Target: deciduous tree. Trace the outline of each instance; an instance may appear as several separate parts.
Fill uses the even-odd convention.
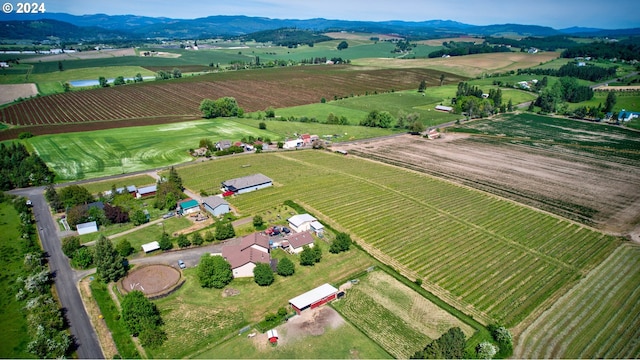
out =
[[[293,262],[289,259],[288,258],[284,258],[280,260],[279,261],[277,265],[277,273],[282,276],[290,276],[294,274],[295,272],[295,266]]]
[[[270,267],[268,263],[257,263],[253,271],[254,276],[254,280],[258,285],[263,286],[267,286],[271,285],[274,281],[274,277],[273,272]]]
[[[198,265],[198,277],[200,285],[205,288],[222,288],[228,284],[233,278],[231,266],[222,256],[211,256],[209,253],[202,255],[200,262]]]

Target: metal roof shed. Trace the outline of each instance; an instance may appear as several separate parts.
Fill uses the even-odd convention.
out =
[[[289,303],[293,306],[295,310],[299,313],[309,308],[315,308],[320,306],[330,301],[335,299],[338,289],[337,289],[329,284],[324,284],[318,287],[300,295],[290,300]]]
[[[97,223],[98,222],[94,221],[93,222],[89,222],[76,225],[77,230],[79,235],[82,235],[97,232],[98,230]]]
[[[159,242],[157,241],[152,241],[154,242],[147,243],[142,245],[142,248],[145,253],[146,253],[160,249]]]

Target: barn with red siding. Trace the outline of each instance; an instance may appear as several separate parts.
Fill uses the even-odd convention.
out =
[[[296,297],[288,301],[299,315],[304,310],[316,308],[329,302],[335,300],[339,290],[329,284],[324,284],[320,286]]]

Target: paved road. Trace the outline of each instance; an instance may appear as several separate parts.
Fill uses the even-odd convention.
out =
[[[62,252],[58,235],[58,229],[43,195],[44,187],[23,189],[9,191],[13,194],[27,197],[33,202],[33,211],[37,224],[36,224],[44,250],[48,254],[49,268],[54,275],[55,285],[60,301],[70,325],[71,334],[75,337],[78,346],[77,353],[80,358],[93,359],[100,359],[104,358],[97,336],[82,302],[77,286],[77,280],[67,258]]]

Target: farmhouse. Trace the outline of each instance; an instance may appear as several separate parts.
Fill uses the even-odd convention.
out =
[[[199,205],[197,201],[193,199],[187,199],[179,203],[179,213],[183,215],[198,212],[199,210]]]
[[[98,230],[97,222],[95,221],[91,221],[93,222],[89,222],[76,225],[77,230],[79,235],[82,235],[97,232]]]
[[[240,194],[261,189],[268,187],[273,185],[272,179],[262,174],[254,174],[247,176],[233,179],[222,182],[222,185],[224,192],[232,192],[235,194]]]
[[[289,244],[288,252],[297,254],[303,251],[303,247],[306,245],[313,249],[314,243],[314,239],[310,231],[306,231],[290,235],[287,239]]]
[[[304,144],[303,140],[299,139],[293,139],[295,140],[290,140],[285,142],[283,146],[283,149],[294,149],[303,146]]]
[[[155,195],[157,190],[157,185],[153,184],[155,185],[152,185],[140,188],[137,189],[136,198],[140,199],[141,198]]]
[[[311,230],[311,223],[318,220],[312,216],[308,214],[299,214],[291,217],[287,220],[289,224],[293,231],[297,232],[301,232]]]
[[[324,284],[320,286],[296,297],[288,301],[298,314],[307,309],[314,309],[335,299],[339,290],[329,284]]]
[[[253,277],[253,270],[258,263],[265,263],[270,264],[269,243],[269,239],[266,234],[257,232],[248,235],[242,238],[239,245],[233,245],[222,247],[222,256],[230,263],[234,278],[239,277]]]
[[[225,150],[231,147],[231,141],[229,140],[220,140],[215,145],[217,150]]]
[[[206,210],[214,216],[218,217],[229,212],[230,208],[229,203],[227,202],[219,196],[209,196],[204,198],[202,203],[205,210]]]

